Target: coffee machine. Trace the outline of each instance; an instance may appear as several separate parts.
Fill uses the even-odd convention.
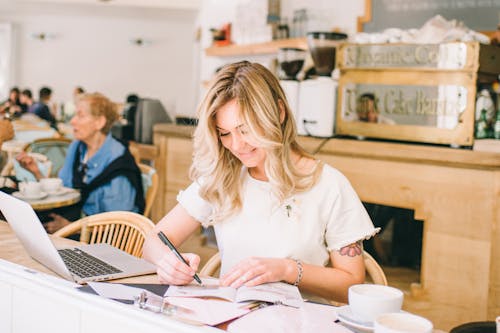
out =
[[[298,123],[297,121],[299,135],[308,135],[318,137],[332,137],[334,134],[337,88],[338,84],[332,77],[332,72],[335,66],[336,46],[343,40],[347,39],[347,35],[342,33],[328,32],[308,32],[307,37],[308,46],[314,65],[316,74],[313,78],[304,80],[300,83],[299,92]]]
[[[303,49],[297,48],[280,48],[278,51],[278,59],[280,70],[279,76],[281,85],[285,93],[287,100],[296,122],[298,121],[299,93],[299,82],[297,79],[297,75],[300,71],[302,69],[307,52]]]

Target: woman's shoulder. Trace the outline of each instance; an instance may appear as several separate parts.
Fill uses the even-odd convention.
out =
[[[326,186],[331,186],[334,188],[340,186],[344,186],[350,183],[344,174],[334,167],[328,164],[318,160],[318,165],[321,169],[318,184]],[[332,185],[337,185],[333,187]]]
[[[73,140],[69,145],[67,150],[67,154],[74,153],[82,142],[78,140]]]
[[[122,155],[126,149],[128,149],[126,145],[112,136],[110,134],[106,139],[104,146],[103,144],[104,151],[108,154],[111,159],[114,159]]]

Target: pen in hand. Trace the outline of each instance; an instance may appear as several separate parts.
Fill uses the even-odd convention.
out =
[[[184,263],[187,265],[189,265],[179,252],[162,231],[159,231],[157,235],[164,244],[168,246],[171,251]],[[195,273],[193,277],[199,284],[202,284],[202,282],[198,275]]]

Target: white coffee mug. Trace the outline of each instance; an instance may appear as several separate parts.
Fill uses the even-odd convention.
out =
[[[44,191],[48,193],[52,193],[56,192],[60,189],[61,189],[63,184],[62,179],[58,178],[42,178],[44,179],[39,180],[43,190]]]
[[[500,316],[499,316],[497,317],[496,318],[496,333],[500,333]]]
[[[374,322],[374,333],[432,333],[433,329],[433,324],[428,319],[413,314],[407,313],[400,312],[396,313],[389,313],[383,314],[377,317]]]
[[[363,321],[374,321],[376,317],[384,313],[398,312],[401,310],[403,302],[403,292],[400,290],[389,286],[369,284],[358,284],[350,287],[348,291],[348,296],[349,306],[353,314]]]
[[[40,195],[42,190],[41,184],[37,182],[23,182],[19,184],[19,187],[21,194],[27,197],[35,197]]]

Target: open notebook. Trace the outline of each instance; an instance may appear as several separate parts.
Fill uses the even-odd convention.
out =
[[[29,203],[15,198],[0,191],[0,210],[30,256],[62,277],[81,284],[91,281],[101,281],[155,273],[155,266],[144,260],[136,257],[107,244],[95,244],[83,245],[71,248],[57,249],[46,232],[37,216]]]

